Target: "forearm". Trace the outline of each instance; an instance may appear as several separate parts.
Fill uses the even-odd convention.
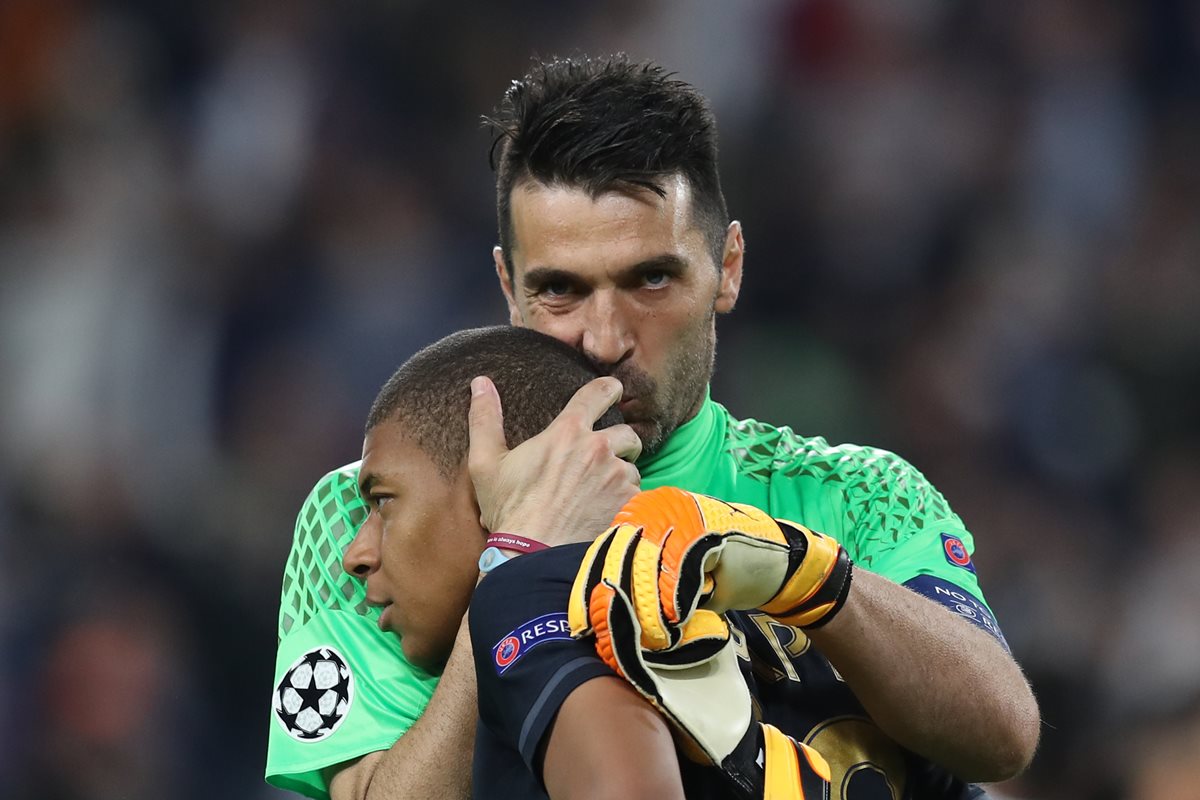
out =
[[[371,754],[335,772],[330,782],[331,800],[390,800],[411,797],[468,798],[471,792],[471,765],[477,713],[476,686],[468,629],[464,618],[450,657],[436,689],[425,711],[412,727],[387,750]]]
[[[1038,705],[1018,665],[994,637],[931,601],[866,570],[856,569],[845,605],[827,625],[809,633],[814,644],[837,669],[879,727],[901,745],[944,766],[966,781],[1004,780],[1022,771],[1032,757],[1039,731]]]

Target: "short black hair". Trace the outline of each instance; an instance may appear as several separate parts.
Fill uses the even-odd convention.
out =
[[[490,160],[497,177],[497,204],[500,245],[511,277],[513,238],[511,200],[513,189],[524,180],[583,189],[595,197],[612,190],[646,189],[664,197],[663,179],[678,174],[686,179],[692,191],[692,222],[704,232],[717,267],[721,265],[729,217],[719,179],[716,122],[705,98],[692,86],[678,79],[653,62],[632,63],[623,53],[604,58],[574,57],[537,61],[523,78],[513,81],[493,115],[483,119],[495,131]]]
[[[386,382],[373,403],[366,424],[367,433],[382,422],[397,420],[404,427],[406,435],[434,461],[444,478],[452,478],[461,467],[469,446],[468,415],[470,404],[470,382],[475,376],[486,375],[494,382],[502,400],[504,426],[508,447],[514,447],[545,429],[579,388],[601,374],[580,352],[557,339],[526,328],[495,326],[460,331],[429,345],[408,359]],[[613,407],[596,424],[597,430],[622,422],[619,412]]]

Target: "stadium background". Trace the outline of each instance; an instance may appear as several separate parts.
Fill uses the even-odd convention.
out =
[[[7,798],[280,797],[261,782],[281,567],[300,500],[322,471],[356,458],[364,415],[376,386],[417,347],[458,327],[505,319],[489,261],[495,221],[487,137],[478,122],[533,54],[626,50],[667,64],[710,96],[719,119],[728,205],[748,232],[747,286],[736,314],[722,321],[715,394],[737,413],[900,451],[940,487],[977,535],[982,582],[1040,696],[1046,723],[1035,767],[1004,792],[1023,799],[1200,797],[1200,146],[1200,6],[1188,2],[848,0],[721,2],[269,2],[3,0],[0,14],[0,794]]]

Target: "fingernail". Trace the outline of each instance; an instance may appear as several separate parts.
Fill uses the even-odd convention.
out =
[[[482,376],[478,376],[472,379],[470,386],[472,396],[479,396],[485,393],[485,378]]]

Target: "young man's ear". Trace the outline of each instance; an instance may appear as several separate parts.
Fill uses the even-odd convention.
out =
[[[720,282],[714,308],[719,313],[727,313],[735,307],[739,293],[742,279],[744,254],[745,247],[741,223],[735,220],[728,226],[720,273]]]
[[[511,326],[522,327],[522,319],[516,303],[509,271],[505,262],[502,248],[498,245],[493,248],[493,258],[498,279],[508,307]]]
[[[455,503],[462,503],[464,507],[470,509],[472,518],[478,522],[481,533],[485,539],[487,534],[486,526],[482,518],[482,514],[473,482],[470,473],[465,457],[454,488],[456,494]]]

